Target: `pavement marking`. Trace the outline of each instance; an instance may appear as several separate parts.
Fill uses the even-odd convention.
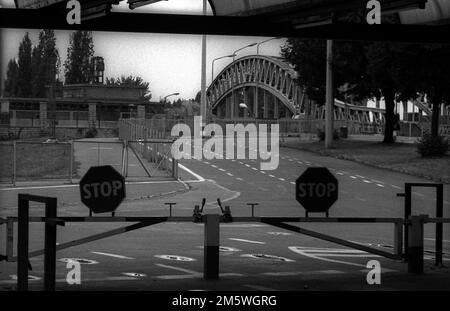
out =
[[[226,170],[222,168],[218,168],[219,171],[226,172]]]
[[[338,175],[342,175],[341,176],[345,174],[341,172],[337,172],[336,174]]]
[[[350,178],[354,179],[358,178],[355,176],[350,176]]]
[[[187,274],[181,275],[166,275],[156,276],[156,278],[161,279],[167,280],[182,279],[197,278],[201,278],[203,277],[203,273],[188,269],[185,269],[177,267],[167,265],[159,264],[154,264],[157,265],[157,266],[178,271],[186,273]],[[245,275],[237,273],[222,273],[218,275],[220,276],[218,277],[241,277],[245,276]]]
[[[264,174],[268,174],[264,171],[260,170],[261,173]]]
[[[274,272],[270,272],[262,273],[263,275],[272,276],[290,276],[309,275],[326,274],[330,275],[331,274],[346,274],[347,272],[336,270],[319,270],[317,271],[298,271]]]
[[[212,164],[210,165],[214,168],[218,168],[216,165]]]
[[[266,244],[266,242],[263,242],[251,240],[242,239],[234,238],[229,238],[229,240],[233,240],[236,241],[249,243],[256,244]]]
[[[373,179],[370,179],[372,182],[382,184],[385,182]]]
[[[251,168],[254,170],[259,170],[257,168],[253,167]]]
[[[382,256],[370,254],[366,252],[358,250],[350,249],[321,248],[309,247],[305,247],[291,246],[287,248],[296,253],[304,256],[310,258],[330,262],[343,264],[361,267],[367,268],[366,265],[356,263],[333,259],[327,258],[325,257],[354,257],[361,258],[359,257],[370,258],[378,258]],[[383,269],[383,271],[388,272],[392,272],[397,270]]]
[[[234,175],[228,172],[226,174],[229,176],[233,177]]]
[[[283,178],[277,178],[281,181],[285,181],[285,179]]]
[[[242,181],[243,181],[243,179],[239,177],[236,177],[237,180]]]
[[[74,261],[80,262],[78,263],[83,264],[92,265],[97,264],[100,262],[93,260],[81,258],[61,258],[57,260],[61,262],[66,262],[66,263]]]
[[[296,162],[299,164],[303,164],[303,162],[299,161]]]
[[[380,187],[384,187],[384,185],[380,184],[375,184]]]
[[[276,235],[279,236],[277,235],[287,236],[292,235],[292,233],[284,232],[268,232],[267,233],[272,235]]]
[[[357,177],[365,179],[363,178],[367,178],[361,175],[356,175]]]
[[[196,261],[196,259],[189,257],[174,255],[154,255],[154,257],[162,259],[178,261]]]
[[[245,164],[246,167],[252,167],[248,164]]]
[[[368,184],[373,183],[371,181],[367,180],[363,180],[364,183],[370,183]]]
[[[277,178],[273,175],[269,174],[268,176],[272,177],[273,178]]]
[[[285,257],[267,254],[263,254],[259,253],[260,254],[243,254],[239,257],[244,257],[251,258],[269,260],[283,262],[294,262],[296,261]]]
[[[112,257],[123,259],[133,259],[135,258],[120,255],[108,253],[101,252],[91,251],[91,253],[101,255]]]
[[[279,291],[276,289],[263,286],[248,284],[244,284],[243,286],[253,289],[255,289],[261,291]]]
[[[295,185],[295,182],[289,182],[294,185]]]
[[[201,176],[197,174],[183,165],[179,163],[178,164],[179,167],[192,175],[200,181],[205,181],[205,179]]]
[[[146,277],[147,275],[142,273],[130,272],[122,272],[124,273],[120,273],[122,274],[129,277]]]

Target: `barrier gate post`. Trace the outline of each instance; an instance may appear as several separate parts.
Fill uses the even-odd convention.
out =
[[[204,269],[203,278],[208,280],[215,279],[219,279],[219,252],[220,230],[220,215],[216,214],[204,214],[205,220],[204,239]]]
[[[424,269],[423,243],[424,239],[423,231],[424,225],[424,220],[429,217],[426,215],[422,215],[418,216],[410,216],[408,226],[409,233],[408,256],[408,272],[411,273],[422,274]]]
[[[17,276],[17,291],[28,291],[28,242],[29,236],[28,232],[29,208],[29,202],[19,194],[18,205],[18,248],[17,253],[18,251]]]

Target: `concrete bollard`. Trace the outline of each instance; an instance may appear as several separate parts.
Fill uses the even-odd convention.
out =
[[[205,223],[204,236],[205,236],[204,243],[204,267],[203,278],[207,280],[218,279],[219,277],[219,252],[220,230],[220,215],[216,214],[204,214]]]
[[[408,236],[409,241],[408,246],[408,272],[411,273],[422,274],[424,265],[423,250],[423,246],[424,236],[423,234],[424,220],[429,217],[426,215],[421,215],[419,216],[410,216],[410,222],[408,228],[409,233]]]

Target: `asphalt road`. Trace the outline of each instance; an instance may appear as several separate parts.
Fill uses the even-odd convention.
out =
[[[221,224],[220,281],[206,281],[202,279],[203,263],[203,225],[188,222],[160,224],[59,251],[57,255],[57,289],[74,290],[303,290],[333,290],[450,289],[450,268],[433,268],[434,225],[425,225],[425,275],[419,276],[407,274],[407,264],[370,254],[259,223],[241,223]],[[297,150],[281,148],[278,169],[271,171],[261,170],[260,160],[239,159],[231,160],[186,159],[181,161],[180,174],[182,182],[157,181],[144,179],[127,185],[127,193],[133,197],[122,204],[117,211],[117,216],[145,216],[168,215],[168,209],[164,202],[177,202],[172,211],[174,215],[191,216],[194,205],[200,204],[202,198],[207,198],[206,213],[219,213],[216,200],[220,198],[224,205],[229,205],[233,216],[249,216],[251,212],[247,203],[254,202],[259,203],[255,210],[256,216],[304,216],[304,210],[295,199],[295,181],[306,168],[317,166],[327,166],[339,181],[339,199],[330,210],[330,217],[403,217],[403,199],[396,196],[403,188],[405,182],[429,182],[419,178],[374,168],[348,161],[325,157]],[[388,251],[393,251],[393,224],[318,224],[301,224],[301,228],[306,228]],[[1,216],[16,216],[15,201],[18,193],[23,191],[57,196],[60,203],[59,215],[86,215],[88,210],[79,203],[79,191],[75,184],[55,187],[44,186],[30,189],[24,187],[19,189],[5,188],[0,189]],[[84,223],[71,224],[58,228],[58,243],[119,227],[127,224]],[[433,190],[416,188],[413,194],[413,214],[435,215],[435,199]],[[82,285],[68,285],[65,280],[68,270],[63,258],[81,258],[86,260],[82,265]],[[0,262],[0,289],[14,288],[15,263]],[[378,260],[382,266],[381,285],[369,285],[366,281],[368,260]],[[29,283],[33,289],[42,289],[43,256],[31,258],[33,269],[29,274],[38,278]],[[31,249],[43,248],[42,224],[33,224],[30,236]],[[450,227],[444,225],[444,264],[450,264]],[[450,186],[444,185],[444,217],[450,217]],[[105,152],[104,163],[120,160],[115,152]],[[3,230],[1,239],[2,253],[5,243]],[[37,208],[32,210],[37,216],[41,211]]]

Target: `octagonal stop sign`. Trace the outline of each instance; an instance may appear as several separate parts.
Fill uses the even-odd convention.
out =
[[[80,187],[81,201],[94,213],[113,212],[118,207],[125,197],[125,181],[123,176],[115,170],[112,166],[107,165],[103,166],[90,167],[87,172],[80,181]]]
[[[307,212],[326,212],[338,198],[338,181],[326,167],[310,167],[296,180],[296,200],[304,207]]]

